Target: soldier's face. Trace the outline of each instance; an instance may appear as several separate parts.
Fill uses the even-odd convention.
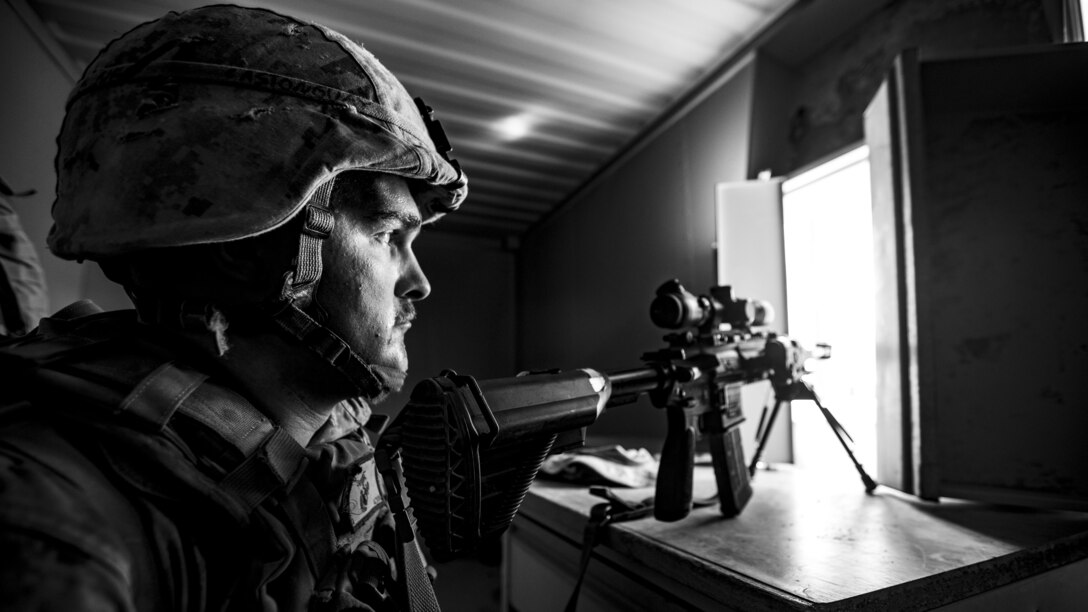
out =
[[[328,314],[327,326],[341,336],[366,363],[407,371],[408,359],[404,340],[415,314],[414,302],[425,298],[430,292],[430,286],[412,250],[412,243],[419,234],[421,221],[420,212],[405,179],[385,174],[367,174],[351,172],[340,175],[333,200],[336,223],[331,236],[324,241],[322,254],[324,269],[316,298]]]

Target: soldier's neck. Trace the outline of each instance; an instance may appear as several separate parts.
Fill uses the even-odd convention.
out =
[[[307,350],[295,345],[274,332],[226,336],[226,347],[220,346],[208,333],[182,332],[185,341],[203,355],[236,389],[285,430],[301,445],[306,446],[320,427],[325,423],[338,403],[353,396],[353,392],[341,379]]]

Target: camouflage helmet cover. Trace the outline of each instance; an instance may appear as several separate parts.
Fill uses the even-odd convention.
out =
[[[467,194],[467,180],[457,164],[446,157],[447,143],[401,84],[371,53],[332,30],[262,9],[217,5],[169,15],[135,28],[107,46],[88,67],[71,95],[58,141],[58,185],[48,246],[60,257],[96,259],[145,249],[228,241],[260,234],[281,226],[301,210],[318,187],[342,171],[356,169],[384,172],[422,181],[431,187],[416,194],[427,221],[456,208]]]

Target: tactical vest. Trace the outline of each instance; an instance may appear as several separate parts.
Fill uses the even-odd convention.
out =
[[[389,552],[398,546],[384,502],[369,508],[365,517],[351,514],[360,508],[353,482],[377,488],[374,478],[351,480],[374,455],[365,435],[337,441],[321,452],[304,448],[244,398],[195,367],[154,330],[137,322],[134,311],[102,312],[90,302],[78,302],[42,322],[35,333],[0,345],[0,370],[13,382],[0,391],[0,421],[5,422],[48,410],[49,418],[87,426],[88,430],[124,437],[121,447],[170,449],[141,461],[97,457],[104,445],[87,452],[119,477],[144,496],[190,508],[216,523],[216,533],[241,533],[239,541],[258,548],[276,541],[278,554],[256,549],[237,554],[256,558],[255,567],[240,569],[235,583],[212,593],[260,610],[262,597],[277,600],[276,609],[301,607],[335,609],[344,605],[344,573],[371,573],[358,584],[349,585],[347,591],[367,592],[375,609],[394,609],[399,606],[391,594]],[[352,458],[345,470],[320,472],[317,465],[342,460],[345,453]],[[376,541],[357,541],[364,530],[372,530]],[[289,586],[275,583],[285,575],[295,576]],[[189,465],[161,457],[186,457]]]

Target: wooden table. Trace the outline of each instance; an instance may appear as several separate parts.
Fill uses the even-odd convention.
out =
[[[579,610],[823,610],[998,610],[1019,602],[1021,609],[1088,609],[1088,513],[1030,510],[953,500],[926,502],[883,487],[868,495],[857,478],[830,478],[783,466],[756,474],[753,498],[738,518],[723,519],[716,506],[698,509],[681,522],[663,523],[650,518],[610,526],[597,547],[580,600]],[[587,487],[537,480],[527,497],[507,539],[506,598],[517,612],[561,610],[573,587],[584,529],[590,508],[603,500],[588,494]],[[714,493],[712,469],[696,468],[696,498]],[[613,489],[628,500],[652,496],[652,489]]]

